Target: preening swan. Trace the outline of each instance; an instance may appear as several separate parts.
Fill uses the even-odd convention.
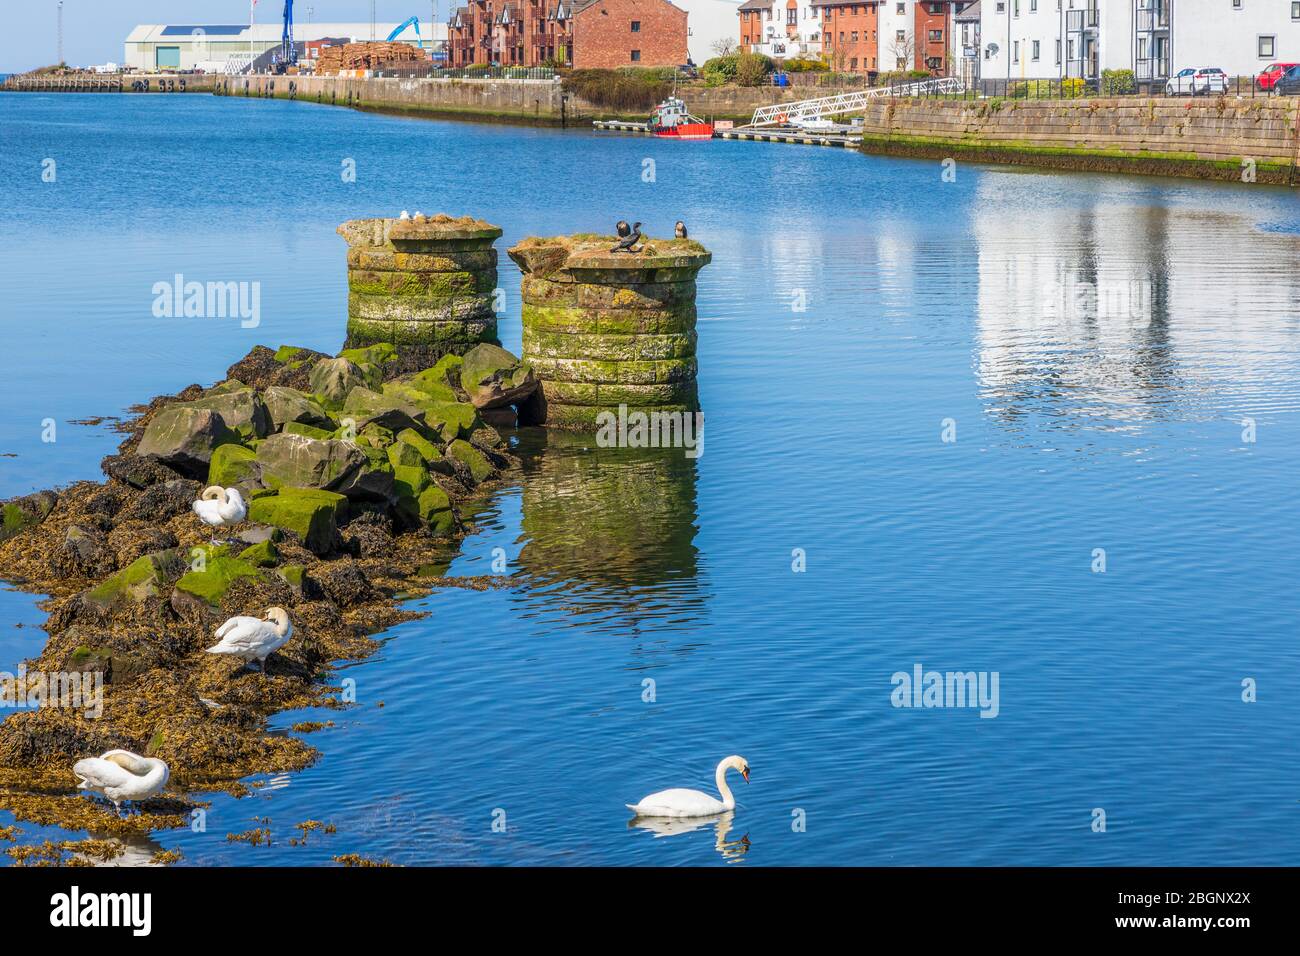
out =
[[[208,653],[229,655],[250,662],[255,659],[260,661],[264,673],[266,659],[288,641],[293,631],[287,612],[281,607],[269,607],[262,619],[249,616],[231,617],[216,630],[215,636],[220,639],[218,644],[207,649]]]
[[[750,769],[746,759],[736,754],[725,758],[718,764],[715,775],[716,786],[722,799],[718,800],[701,791],[679,788],[664,790],[645,797],[637,804],[626,806],[641,816],[664,817],[703,817],[733,810],[735,806],[735,799],[726,782],[726,772],[730,769],[738,770],[748,784]]]
[[[78,787],[107,798],[120,814],[122,802],[144,800],[161,792],[169,779],[169,767],[160,759],[142,757],[125,750],[110,750],[99,757],[80,760],[73,766],[74,773],[79,779]]]
[[[219,486],[210,486],[203,491],[199,500],[193,502],[192,509],[205,524],[212,526],[222,526],[242,522],[247,517],[247,507],[240,492],[235,488],[223,488]]]

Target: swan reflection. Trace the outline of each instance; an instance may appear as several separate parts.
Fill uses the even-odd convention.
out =
[[[716,815],[704,817],[680,818],[637,816],[628,821],[628,828],[645,830],[653,834],[656,839],[690,833],[713,824],[715,836],[714,849],[730,863],[742,858],[752,846],[747,832],[737,840],[727,840],[735,817],[735,811],[727,811]]]

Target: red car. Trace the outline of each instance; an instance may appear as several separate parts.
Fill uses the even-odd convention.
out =
[[[1256,79],[1257,86],[1262,91],[1268,91],[1273,89],[1278,81],[1288,70],[1300,64],[1294,63],[1274,63],[1267,67]]]

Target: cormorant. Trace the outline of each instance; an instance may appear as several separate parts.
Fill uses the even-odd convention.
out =
[[[641,240],[640,228],[642,223],[636,221],[632,226],[630,234],[620,240],[618,244],[609,251],[612,253],[625,252],[632,253],[634,245]]]
[[[687,229],[683,221],[680,220],[676,222],[675,229],[675,238],[684,239],[688,238],[688,234]]]

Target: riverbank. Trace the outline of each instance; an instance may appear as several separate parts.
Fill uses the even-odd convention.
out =
[[[939,99],[897,99],[867,103],[861,149],[874,154],[939,159],[952,159],[1088,171],[1118,172],[1290,185],[1300,184],[1300,101],[1290,98],[1235,100],[1222,98],[1199,100],[1152,98],[951,101]]]

